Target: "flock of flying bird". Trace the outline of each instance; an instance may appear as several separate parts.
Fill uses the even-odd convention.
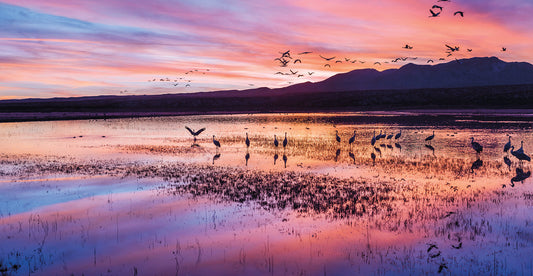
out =
[[[376,155],[375,152],[382,154],[380,148],[375,146],[376,142],[382,139],[391,140],[397,140],[401,138],[402,134],[402,129],[397,134],[386,134],[381,131],[377,136],[375,130],[370,142],[373,149],[370,156],[375,164]],[[519,160],[520,164],[524,161],[530,162],[531,160],[530,156],[525,153],[523,147],[523,141],[521,141],[521,147],[517,151],[511,141],[511,136],[508,136],[508,142],[504,145],[503,152],[509,153]],[[529,170],[526,174],[522,168],[516,168],[516,176],[511,179],[512,186],[514,186],[514,182],[520,182],[531,176],[531,172]],[[476,153],[478,156],[483,150],[483,146],[479,143],[475,141],[474,137],[471,137],[471,147]],[[194,138],[193,146],[198,146],[196,143],[196,137],[203,132],[206,128],[195,131],[186,126],[185,127]],[[431,145],[431,143],[435,138],[435,131],[433,131],[432,135],[425,137],[426,147],[434,151],[434,149]],[[221,146],[219,141],[215,139],[215,135],[212,136],[212,141],[216,148],[216,153],[214,160],[221,156],[218,151]],[[482,160],[479,158],[473,163],[471,168],[472,172],[476,169],[480,168],[483,164]],[[354,131],[352,136],[347,140],[350,147],[356,140],[356,131]],[[285,150],[288,144],[287,132],[285,132],[285,136],[282,142],[282,145],[285,153]],[[336,130],[335,137],[335,141],[340,144],[342,139],[339,135],[338,130]],[[276,135],[274,135],[273,145],[277,149],[280,143],[279,142]],[[247,132],[246,134],[245,143],[248,150],[251,143]],[[510,169],[511,161],[506,155],[504,158],[504,162]],[[246,158],[246,166],[250,156],[247,150]],[[284,153],[283,158],[286,167],[287,156]],[[336,155],[335,162],[340,152],[338,148]],[[353,153],[350,152],[350,157],[355,160]],[[274,165],[277,158],[277,152],[274,158]],[[400,145],[396,142],[396,147],[401,149]]]

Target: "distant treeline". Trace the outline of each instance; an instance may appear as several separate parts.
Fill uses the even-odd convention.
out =
[[[67,98],[8,100],[0,101],[0,113],[111,113],[115,114],[124,113],[136,114],[145,113],[188,114],[221,113],[289,112],[359,111],[421,109],[528,109],[533,108],[533,85],[513,85],[511,86],[497,86],[431,89],[383,90],[361,91],[327,92],[312,92],[298,91],[291,87],[276,89],[262,88],[240,91],[223,91],[182,94],[112,96],[102,96]]]

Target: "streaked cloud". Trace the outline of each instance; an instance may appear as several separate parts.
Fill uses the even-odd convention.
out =
[[[429,8],[436,3],[419,0],[394,1],[390,0],[362,1],[335,0],[323,2],[315,0],[231,1],[184,1],[166,0],[125,2],[117,0],[97,1],[68,0],[48,1],[27,0],[23,1],[3,0],[0,4],[0,78],[3,84],[0,94],[1,98],[24,97],[51,97],[59,95],[79,96],[84,95],[117,94],[126,88],[131,94],[177,93],[224,89],[247,89],[250,85],[276,87],[304,81],[318,81],[337,73],[369,67],[381,70],[396,68],[409,62],[424,64],[429,58],[436,59],[446,56],[444,44],[457,45],[463,49],[452,58],[464,58],[476,56],[497,56],[504,60],[533,62],[533,53],[530,49],[533,42],[532,18],[533,4],[526,0],[497,1],[461,0],[438,4],[445,8],[438,18],[429,18]],[[289,67],[302,73],[304,77],[275,75],[276,71],[288,72],[288,68],[279,67],[274,59],[289,48],[294,59],[301,58],[302,64],[291,63]],[[178,81],[180,77],[190,81],[190,87],[185,87],[185,81],[175,86],[167,82],[147,82],[153,78],[167,78]],[[336,57],[327,68],[318,54]],[[210,70],[194,76],[184,74],[193,69]],[[411,57],[405,61],[391,63],[397,57]],[[453,16],[454,11],[464,11],[465,17]],[[406,44],[413,45],[413,50],[401,49]],[[302,51],[312,51],[312,54],[297,56]],[[502,47],[507,47],[507,52],[500,51]]]

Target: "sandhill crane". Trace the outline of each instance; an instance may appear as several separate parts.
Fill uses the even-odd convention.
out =
[[[426,138],[425,137],[425,141],[429,141],[429,142],[433,140],[435,136],[435,132],[433,130],[433,134],[429,136]]]
[[[245,143],[247,147],[247,149],[250,145],[250,141],[248,137],[248,133],[246,133],[246,136]]]
[[[336,130],[336,137],[335,138],[338,143],[342,142],[341,141],[341,139],[339,135],[338,134],[338,130]]]
[[[356,134],[356,130],[355,132],[354,130],[353,135],[349,140],[350,141],[348,141],[350,146],[354,143]]]
[[[287,136],[287,132],[285,132],[285,137],[283,141],[283,145],[284,149],[285,149],[288,143]]]
[[[508,142],[504,145],[504,149],[503,150],[504,152],[508,152],[511,147],[511,137],[509,134],[508,138]]]
[[[400,130],[400,132],[396,134],[394,138],[397,139],[399,139],[400,138],[402,134],[402,130]]]
[[[215,135],[213,135],[213,143],[216,147],[217,151],[221,146],[221,145],[219,141],[217,140],[215,140]]]
[[[184,127],[190,132],[190,133],[194,138],[194,142],[196,142],[196,136],[197,136],[203,132],[207,128],[202,128],[197,131],[192,130],[192,129],[187,126]]]
[[[478,154],[483,151],[483,146],[479,144],[480,143],[474,141],[474,137],[471,137],[471,145],[472,147]]]

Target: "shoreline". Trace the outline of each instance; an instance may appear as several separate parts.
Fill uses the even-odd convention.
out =
[[[392,116],[404,116],[408,117],[417,116],[460,116],[509,117],[505,119],[515,118],[521,121],[527,118],[533,122],[533,109],[489,109],[485,108],[481,109],[470,108],[460,109],[456,108],[452,109],[428,109],[412,108],[414,109],[388,110],[356,110],[352,111],[340,110],[316,110],[298,111],[276,110],[265,112],[253,110],[247,111],[218,111],[196,112],[0,112],[0,123],[19,122],[53,121],[76,120],[114,119],[125,118],[161,117],[184,116],[209,115],[234,115],[251,114],[258,115],[279,114],[283,113],[292,114],[333,114],[351,116],[349,115]]]

